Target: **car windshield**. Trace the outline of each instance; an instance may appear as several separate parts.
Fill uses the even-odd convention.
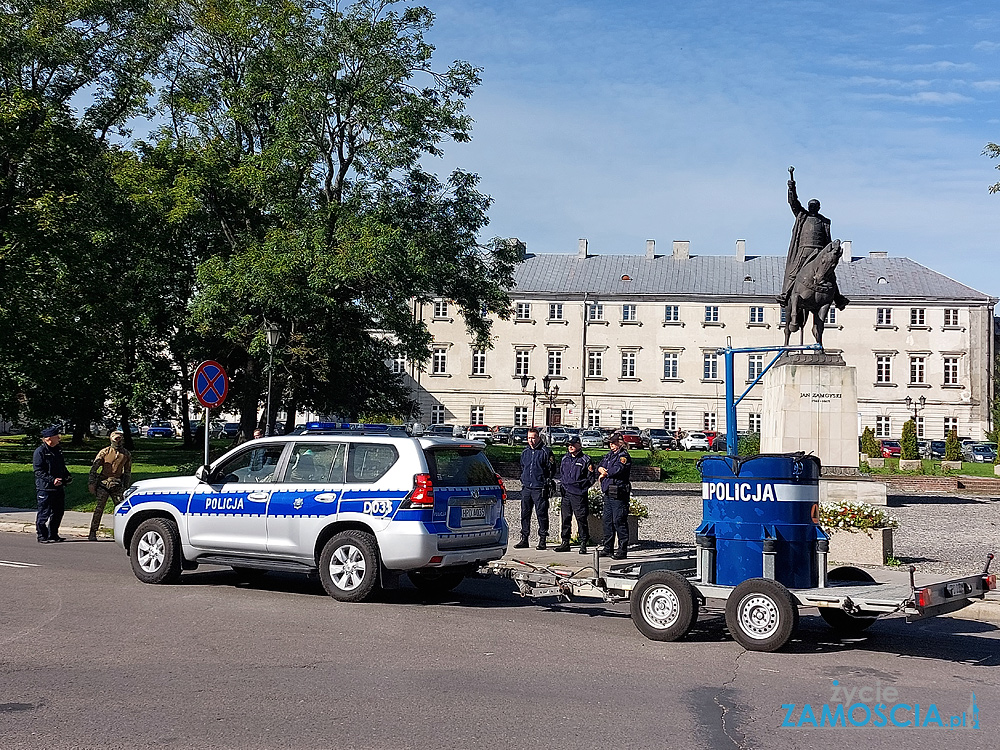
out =
[[[689,437],[696,438],[707,438],[707,434],[699,432],[694,432],[689,434]]]
[[[663,429],[649,429],[649,435],[658,437],[669,436],[668,431]]]
[[[891,440],[883,440],[882,443],[884,446],[896,448],[894,447],[900,447],[899,441]]]
[[[465,448],[429,449],[425,453],[433,485],[447,487],[488,486],[499,486],[496,474],[483,452]]]
[[[603,435],[599,431],[587,430],[582,433],[582,436],[591,437],[595,437],[599,438]]]

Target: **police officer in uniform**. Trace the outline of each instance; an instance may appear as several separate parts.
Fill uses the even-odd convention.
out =
[[[604,536],[602,547],[598,554],[618,560],[626,558],[629,539],[627,521],[631,486],[630,482],[631,458],[624,446],[622,432],[615,432],[609,440],[609,451],[602,459],[597,470],[603,495],[603,514]],[[615,549],[615,535],[619,546]]]
[[[58,530],[65,511],[65,488],[72,480],[66,466],[63,454],[59,446],[61,440],[59,427],[54,426],[41,430],[42,443],[33,453],[33,465],[36,487],[37,504],[36,527],[37,539],[39,543],[61,542],[66,540],[58,535]]]
[[[542,550],[546,549],[546,539],[548,534],[549,486],[555,474],[556,466],[554,454],[549,447],[543,444],[537,428],[531,428],[528,432],[527,439],[528,445],[523,451],[520,458],[522,490],[521,495],[521,539],[513,546],[518,549],[527,548],[533,508],[538,520],[539,541],[537,549]]]
[[[96,497],[97,501],[91,523],[88,540],[97,541],[97,533],[108,499],[112,499],[112,509],[122,502],[124,490],[131,485],[131,468],[132,462],[130,452],[123,447],[124,434],[117,430],[110,434],[110,445],[102,449],[95,458],[90,470],[87,489]]]
[[[587,547],[589,540],[587,493],[596,480],[596,474],[590,457],[582,451],[581,440],[574,434],[569,440],[567,453],[560,463],[559,479],[562,498],[561,509],[561,533],[562,543],[555,548],[556,552],[569,552],[572,526],[572,517],[576,517],[580,538],[580,554],[587,554]]]

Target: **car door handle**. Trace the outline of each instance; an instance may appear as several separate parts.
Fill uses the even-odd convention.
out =
[[[314,499],[315,501],[323,503],[329,503],[336,502],[338,498],[337,493],[323,493],[315,496]]]
[[[254,492],[247,495],[248,500],[258,502],[262,502],[267,500],[270,494],[266,492]]]

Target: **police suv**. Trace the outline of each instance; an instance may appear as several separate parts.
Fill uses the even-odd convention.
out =
[[[503,510],[506,497],[503,484],[483,453],[483,443],[446,438],[397,436],[360,429],[337,429],[311,423],[302,434],[260,439],[236,447],[210,466],[200,467],[194,476],[143,480],[130,487],[115,512],[115,539],[129,555],[135,576],[146,583],[168,583],[202,563],[229,566],[241,574],[263,569],[317,573],[330,596],[342,601],[365,601],[382,585],[405,571],[416,587],[428,591],[448,591],[472,571],[504,555],[509,536]]]

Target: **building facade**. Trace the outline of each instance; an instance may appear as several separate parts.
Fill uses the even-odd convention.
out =
[[[416,307],[434,337],[432,359],[421,369],[399,360],[392,367],[409,375],[424,423],[512,425],[555,424],[725,431],[723,357],[715,351],[730,342],[735,347],[772,346],[783,342],[782,310],[775,301],[783,277],[784,257],[746,255],[742,240],[733,256],[691,256],[688,242],[674,242],[670,255],[657,255],[650,240],[645,256],[591,255],[584,239],[575,255],[525,254],[516,274],[511,319],[494,321],[492,349],[473,349],[457,309],[447,299]],[[989,428],[989,405],[992,397],[993,309],[997,300],[907,259],[876,252],[853,258],[849,242],[837,272],[841,292],[852,300],[844,311],[831,310],[824,337],[826,350],[841,353],[849,366],[857,367],[859,427],[870,426],[878,436],[898,438],[904,422],[916,413],[918,432],[928,439],[940,439],[949,430],[980,440]],[[762,395],[760,387],[751,391],[738,409],[738,430],[760,430]],[[737,394],[758,375],[772,355],[741,355],[736,359]]]

